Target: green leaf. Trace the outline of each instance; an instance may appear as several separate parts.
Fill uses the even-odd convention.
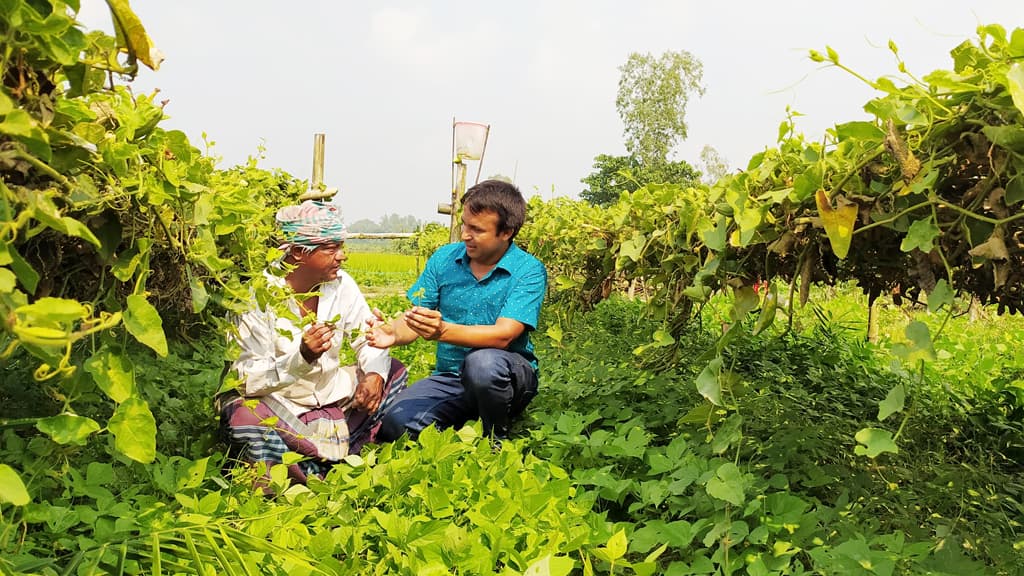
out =
[[[336,544],[334,534],[329,530],[323,530],[316,533],[308,542],[307,549],[314,558],[323,560],[333,555],[336,549]]]
[[[546,330],[545,335],[551,339],[561,345],[564,335],[563,330],[559,324],[553,324]]]
[[[178,491],[189,488],[195,488],[201,485],[205,477],[208,464],[209,456],[195,461],[186,460],[177,471],[176,480],[176,487]]]
[[[954,294],[945,278],[940,280],[936,284],[932,291],[928,296],[928,308],[930,312],[936,312],[944,306],[950,306],[953,304]]]
[[[635,233],[633,237],[629,240],[622,242],[619,253],[620,257],[625,257],[635,262],[639,262],[644,248],[646,245],[646,239],[642,233]]]
[[[14,101],[10,98],[2,88],[0,88],[0,115],[6,115],[15,109]]]
[[[931,218],[917,220],[911,224],[900,246],[901,251],[910,253],[913,249],[917,248],[926,253],[930,253],[934,246],[933,240],[941,234],[939,229]]]
[[[995,144],[1018,153],[1024,153],[1024,128],[1014,125],[1007,125],[1003,126],[986,126],[981,130],[989,140]]]
[[[1020,62],[1015,62],[1008,70],[1006,74],[1008,91],[1010,92],[1014,104],[1023,116],[1024,114],[1024,65]]]
[[[575,566],[575,560],[569,557],[547,555],[532,562],[523,574],[525,576],[566,576],[571,573]]]
[[[793,196],[797,203],[801,203],[812,196],[822,187],[823,177],[822,168],[816,164],[809,167],[802,173],[794,179],[793,186]]]
[[[905,401],[905,390],[903,384],[897,384],[889,391],[886,397],[880,404],[877,419],[883,421],[894,413],[900,412],[904,409]]]
[[[696,382],[696,386],[699,393],[714,405],[718,406],[722,406],[721,393],[720,373],[723,363],[723,357],[717,356],[710,361],[697,378]]]
[[[1012,32],[1008,48],[1009,55],[1014,58],[1024,58],[1024,28],[1017,28]]]
[[[17,281],[15,274],[10,270],[6,268],[0,268],[0,292],[5,293],[14,291]]]
[[[194,278],[189,281],[192,298],[192,308],[194,313],[200,313],[205,308],[209,301],[210,297],[206,288],[200,280]]]
[[[13,136],[29,137],[37,130],[34,119],[26,111],[19,109],[15,109],[6,114],[3,122],[0,122],[0,133],[7,134]]]
[[[860,121],[854,121],[841,124],[835,126],[837,140],[842,141],[851,139],[864,140],[873,140],[880,141],[884,138],[885,134],[882,129],[872,122]]]
[[[139,398],[133,397],[128,399],[119,405],[108,423],[108,428],[115,437],[115,448],[124,455],[136,461],[143,463],[150,463],[156,456],[156,425],[155,420],[146,402]]]
[[[653,346],[660,348],[669,346],[675,343],[675,338],[667,331],[663,329],[657,329],[653,335]]]
[[[40,276],[34,269],[20,254],[12,244],[7,247],[7,253],[11,260],[10,267],[16,275],[19,281],[29,294],[35,293]]]
[[[30,498],[25,486],[17,472],[12,468],[5,464],[0,464],[0,503],[7,503],[16,506],[24,506],[30,502]]]
[[[162,320],[157,311],[146,299],[144,295],[134,294],[127,297],[127,308],[124,315],[124,323],[127,330],[140,342],[148,346],[163,358],[168,352],[165,334],[162,327]]]
[[[15,313],[25,318],[30,322],[35,323],[42,321],[65,323],[72,322],[88,316],[88,309],[81,303],[76,300],[62,298],[44,297],[28,305],[21,306],[15,309]]]
[[[732,445],[738,442],[742,439],[742,425],[743,419],[740,414],[734,413],[722,423],[720,427],[715,431],[711,446],[714,453],[721,454]]]
[[[36,426],[40,431],[50,436],[52,440],[60,444],[85,445],[89,436],[100,430],[99,424],[90,418],[68,413],[64,413],[56,416],[44,418],[37,421]]]
[[[624,529],[620,529],[618,532],[611,536],[606,545],[606,549],[610,558],[616,560],[623,557],[627,549],[627,538]]]
[[[733,304],[729,312],[730,319],[734,322],[740,321],[749,313],[758,307],[760,300],[756,293],[751,286],[742,286],[734,290],[734,297]]]
[[[855,438],[859,445],[854,448],[857,455],[865,455],[873,459],[883,453],[887,452],[898,454],[899,450],[893,439],[892,435],[889,431],[875,428],[864,428],[856,433]]]
[[[1007,206],[1011,206],[1019,202],[1024,199],[1024,174],[1019,173],[1007,183],[1005,190],[1004,200]]]
[[[914,321],[909,324],[905,330],[905,334],[907,338],[907,342],[894,344],[892,348],[893,353],[902,358],[911,364],[916,364],[919,360],[930,361],[935,360],[936,356],[932,343],[929,330],[927,325],[919,321]]]
[[[724,251],[727,245],[728,231],[728,224],[726,216],[723,215],[718,218],[718,221],[714,228],[706,230],[702,233],[702,239],[705,245],[710,249],[716,252]]]
[[[125,357],[107,348],[103,348],[84,362],[84,368],[92,377],[97,386],[116,402],[120,404],[135,393],[134,371]]]
[[[62,217],[61,221],[64,225],[66,234],[86,240],[98,249],[102,247],[100,241],[86,225],[76,219],[69,217]]]
[[[713,497],[730,503],[736,506],[743,505],[744,499],[745,487],[741,472],[737,466],[731,462],[726,462],[717,469],[714,477],[708,480],[706,487],[707,493]]]

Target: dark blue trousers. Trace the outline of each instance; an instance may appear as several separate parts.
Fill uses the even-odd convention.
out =
[[[381,418],[381,427],[377,435],[377,441],[393,441],[405,433],[414,438],[425,428],[433,423],[437,428],[460,427],[469,420],[480,418],[485,434],[501,438],[507,437],[511,419],[520,414],[537,394],[538,381],[535,370],[525,358],[517,353],[496,349],[477,349],[469,353],[464,360],[459,374],[449,373],[434,374],[411,385],[400,393]]]

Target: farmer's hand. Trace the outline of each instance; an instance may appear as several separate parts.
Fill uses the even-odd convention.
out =
[[[323,353],[332,347],[332,339],[334,335],[334,329],[329,325],[321,323],[315,323],[308,328],[303,334],[300,344],[300,352],[305,360],[310,364],[314,363]]]
[[[363,409],[369,413],[375,413],[383,399],[384,380],[379,374],[371,373],[362,376],[356,387],[351,405],[355,409]]]

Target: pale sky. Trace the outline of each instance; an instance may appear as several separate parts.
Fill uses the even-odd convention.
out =
[[[261,168],[280,168],[303,180],[311,178],[313,134],[326,133],[325,184],[340,188],[339,201],[349,222],[393,213],[441,222],[435,206],[451,196],[451,119],[490,123],[491,130],[482,173],[512,176],[526,195],[577,196],[597,154],[625,154],[623,128],[614,105],[620,68],[631,52],[688,51],[703,62],[706,94],[691,101],[687,113],[690,134],[674,155],[696,165],[704,145],[714,146],[734,168],[743,168],[752,155],[773,145],[787,105],[804,114],[796,126],[811,139],[821,139],[827,126],[867,117],[860,107],[875,94],[847,73],[810,62],[807,50],[833,46],[843,62],[869,78],[899,74],[886,44],[893,39],[912,73],[920,77],[937,68],[952,68],[948,50],[974,35],[978,23],[999,23],[1009,30],[1024,26],[1024,1],[763,1],[579,0],[451,2],[304,0],[300,2],[261,0],[135,0],[132,5],[165,60],[157,72],[144,69],[132,87],[137,94],[160,90],[158,100],[167,99],[165,128],[183,130],[198,148],[206,132],[224,169],[244,161],[262,145],[267,149]],[[89,28],[111,29],[103,0],[82,0],[80,18]]]

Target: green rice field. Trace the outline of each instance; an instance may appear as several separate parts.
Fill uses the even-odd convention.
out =
[[[415,255],[408,255],[388,253],[360,252],[348,253],[348,258],[342,266],[346,271],[352,275],[363,290],[376,294],[403,293],[415,281],[422,264],[421,259]]]

